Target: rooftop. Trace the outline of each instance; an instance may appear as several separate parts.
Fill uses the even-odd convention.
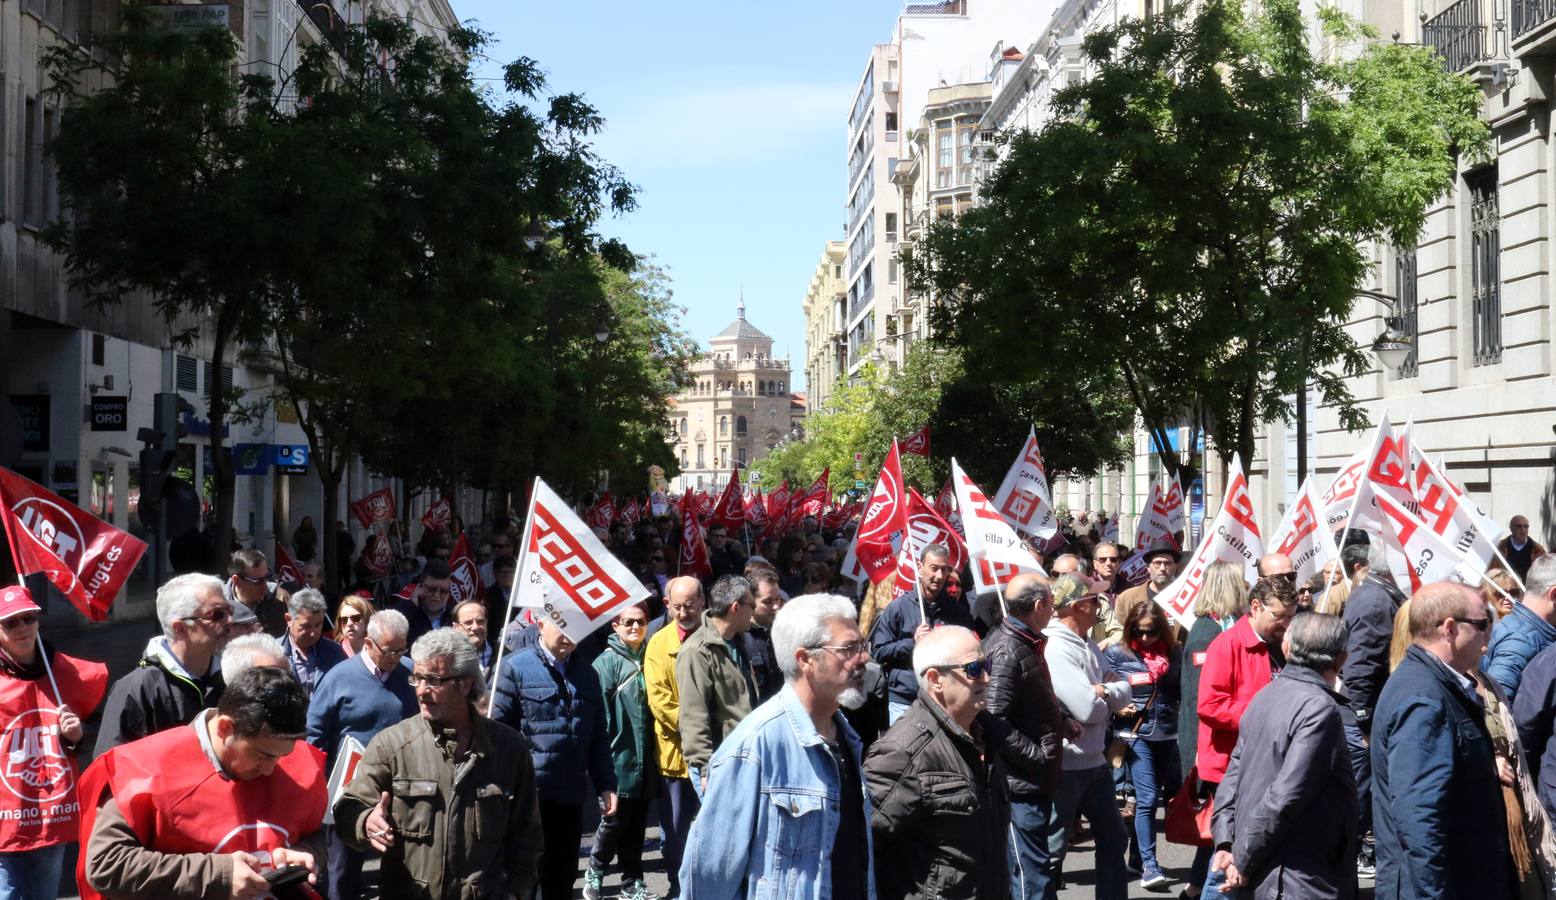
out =
[[[756,340],[771,341],[770,337],[747,321],[745,315],[745,306],[742,300],[737,307],[737,320],[713,337],[712,341],[723,341]]]

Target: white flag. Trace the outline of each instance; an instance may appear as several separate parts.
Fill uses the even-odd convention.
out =
[[[1175,547],[1179,546],[1175,530],[1171,523],[1171,506],[1166,493],[1160,483],[1153,483],[1150,501],[1142,512],[1136,528],[1136,549],[1142,551],[1149,548],[1151,544],[1157,541],[1167,541]]]
[[[1337,551],[1331,532],[1325,529],[1323,521],[1318,512],[1320,504],[1313,478],[1311,474],[1303,485],[1292,505],[1270,539],[1270,552],[1283,554],[1290,558],[1300,582],[1304,582],[1321,572],[1325,564],[1337,558]]]
[[[1462,553],[1402,504],[1395,501],[1388,495],[1380,493],[1377,498],[1378,506],[1383,516],[1387,539],[1401,550],[1408,566],[1407,571],[1412,593],[1426,583],[1452,580],[1475,586],[1480,582],[1484,567],[1477,571],[1474,564],[1466,561]]]
[[[1165,525],[1169,534],[1175,535],[1186,531],[1187,519],[1183,493],[1179,477],[1175,472],[1170,483],[1164,486],[1162,499],[1164,510]]]
[[[1057,525],[1043,459],[1035,437],[1035,427],[1029,427],[1029,435],[1019,456],[1008,471],[994,500],[994,505],[1013,527],[1031,537],[1043,540],[1051,539],[1057,532]]]
[[[570,507],[546,484],[537,478],[525,527],[518,572],[512,594],[512,606],[537,608],[537,616],[548,617],[573,641],[578,642],[614,617],[622,607],[647,599],[649,592],[626,566],[615,558]]]
[[[1002,593],[1010,580],[1022,572],[1045,574],[1040,562],[1021,541],[1012,527],[990,502],[981,490],[961,469],[957,461],[952,458],[952,475],[958,506],[965,531],[968,553],[973,565],[975,581],[980,591],[994,589]]]
[[[1186,628],[1191,627],[1195,619],[1193,608],[1207,568],[1213,562],[1224,560],[1241,563],[1245,570],[1245,578],[1251,583],[1257,576],[1257,560],[1264,554],[1263,543],[1253,510],[1247,481],[1238,458],[1235,454],[1229,473],[1231,477],[1224,502],[1214,521],[1188,564],[1178,578],[1157,594],[1154,599],[1172,618]]]
[[[364,745],[354,737],[347,735],[342,738],[335,759],[335,763],[327,783],[327,794],[329,801],[325,811],[324,824],[333,824],[333,807],[351,781],[365,752]]]
[[[1493,538],[1481,527],[1487,519],[1427,457],[1412,445],[1412,455],[1415,461],[1414,476],[1416,510],[1420,519],[1433,531],[1462,554],[1467,562],[1477,566],[1480,573],[1489,569],[1496,554]]]

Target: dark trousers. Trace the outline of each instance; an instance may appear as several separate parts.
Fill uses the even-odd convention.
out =
[[[579,856],[583,809],[581,805],[557,803],[541,800],[539,806],[544,845],[539,867],[539,895],[542,900],[572,900],[574,883],[579,873]]]
[[[1042,900],[1048,895],[1048,885],[1054,878],[1050,864],[1051,858],[1047,844],[1046,832],[1052,812],[1052,804],[1050,800],[1035,796],[1030,798],[1012,798],[1010,805],[1010,821],[1007,853],[1011,876],[1011,900]]]
[[[662,836],[662,858],[669,880],[671,897],[680,896],[679,873],[691,824],[700,808],[700,801],[689,778],[677,778],[663,777],[665,791],[661,798],[660,817]]]
[[[326,876],[329,900],[360,900],[363,888],[362,870],[368,854],[351,848],[344,843],[337,828],[333,826],[326,826],[327,854],[327,869]]]
[[[601,818],[595,834],[590,856],[590,866],[604,873],[614,858],[619,862],[624,884],[643,879],[642,851],[646,827],[647,803],[642,797],[628,798],[618,798],[616,815]]]

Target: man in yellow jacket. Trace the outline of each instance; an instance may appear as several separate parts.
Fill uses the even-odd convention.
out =
[[[683,641],[700,627],[705,601],[700,582],[690,575],[669,580],[666,586],[666,608],[672,620],[650,637],[645,654],[644,680],[658,751],[658,763],[665,790],[664,801],[661,805],[662,856],[670,882],[670,897],[679,897],[678,876],[687,836],[700,805],[682,753],[679,725],[679,695],[676,676],[677,660]]]

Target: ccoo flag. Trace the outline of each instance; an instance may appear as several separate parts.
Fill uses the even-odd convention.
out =
[[[1253,510],[1248,484],[1238,456],[1234,455],[1230,470],[1231,478],[1222,507],[1190,561],[1178,578],[1158,593],[1154,599],[1172,618],[1186,628],[1191,627],[1195,619],[1193,608],[1206,571],[1211,563],[1221,560],[1236,562],[1244,566],[1245,579],[1252,581],[1256,576],[1258,558],[1264,554],[1263,543]]]
[[[1035,427],[1029,425],[1029,435],[1018,458],[1008,471],[994,499],[994,504],[1000,513],[1018,530],[1036,539],[1045,540],[1057,535],[1057,525],[1044,463],[1035,435]]]

